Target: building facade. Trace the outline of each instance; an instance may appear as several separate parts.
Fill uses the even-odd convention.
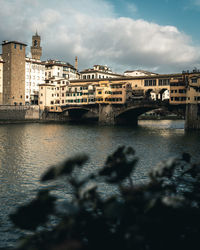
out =
[[[38,104],[39,85],[45,83],[45,65],[39,60],[34,59],[30,58],[26,58],[26,64],[25,68],[26,72],[25,87],[25,103],[28,104]]]
[[[3,103],[3,60],[1,56],[0,57],[0,105],[4,104]]]
[[[48,60],[43,62],[45,65],[45,78],[46,80],[50,80],[53,79],[53,80],[65,78],[65,79],[72,80],[79,79],[79,75],[75,67],[70,64],[69,63],[56,60]]]
[[[60,80],[56,80],[49,82],[49,80],[46,80],[46,83],[42,84],[39,85],[39,106],[41,110],[46,110],[44,109],[51,111],[56,111],[56,112],[60,111],[60,106],[65,105],[66,101],[66,97],[67,87],[69,83],[69,81],[65,79],[58,79]]]

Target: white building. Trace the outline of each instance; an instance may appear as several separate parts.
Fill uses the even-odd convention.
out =
[[[92,69],[86,69],[80,72],[80,79],[99,79],[110,78],[123,77],[123,75],[117,74],[112,72],[110,68],[106,66],[100,65],[94,65]]]
[[[70,64],[69,63],[56,60],[48,60],[44,62],[45,66],[45,79],[59,79],[64,78],[70,80],[72,80],[79,79],[79,75],[75,67]]]
[[[45,65],[39,60],[34,59],[26,57],[25,74],[25,103],[28,104],[37,104],[38,95],[39,91],[39,85],[45,83]]]

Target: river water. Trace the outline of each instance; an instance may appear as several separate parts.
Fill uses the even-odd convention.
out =
[[[0,247],[13,246],[19,236],[19,232],[13,228],[11,223],[8,218],[8,214],[12,212],[20,205],[34,197],[36,191],[39,186],[39,179],[42,173],[51,165],[61,162],[66,158],[75,154],[84,152],[90,155],[90,161],[83,170],[86,173],[101,167],[105,160],[107,155],[113,152],[120,145],[132,146],[136,151],[136,155],[140,158],[134,177],[135,181],[141,182],[146,180],[150,169],[160,161],[168,159],[170,157],[179,155],[183,152],[191,153],[194,161],[199,160],[200,138],[200,132],[184,132],[184,121],[140,121],[138,128],[111,126],[85,125],[53,124],[41,124],[37,123],[27,124],[18,124],[0,125]]]

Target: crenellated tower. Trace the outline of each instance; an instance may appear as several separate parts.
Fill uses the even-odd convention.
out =
[[[42,47],[40,46],[41,40],[40,36],[37,34],[37,30],[36,33],[36,34],[32,36],[32,43],[31,50],[32,58],[35,59],[39,60],[41,59],[42,51]]]

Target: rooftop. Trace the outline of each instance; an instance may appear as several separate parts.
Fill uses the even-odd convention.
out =
[[[28,46],[26,44],[18,41],[10,41],[4,40],[2,43],[2,45],[11,44],[9,43],[19,44],[24,46]]]

